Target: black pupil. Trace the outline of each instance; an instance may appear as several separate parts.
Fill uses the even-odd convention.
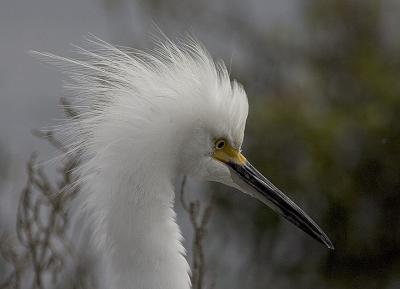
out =
[[[219,148],[220,149],[224,147],[225,143],[224,141],[221,141],[217,143],[217,148]]]

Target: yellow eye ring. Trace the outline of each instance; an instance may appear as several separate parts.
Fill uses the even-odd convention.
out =
[[[216,141],[215,144],[215,149],[220,150],[224,148],[226,144],[226,141],[224,139],[220,139]]]

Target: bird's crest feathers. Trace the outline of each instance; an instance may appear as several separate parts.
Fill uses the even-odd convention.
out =
[[[230,80],[228,71],[222,61],[214,62],[207,51],[194,37],[188,36],[175,43],[165,36],[155,40],[155,48],[147,52],[134,49],[118,48],[92,35],[86,38],[88,49],[73,45],[78,55],[74,58],[61,57],[51,53],[31,52],[36,56],[47,62],[57,65],[69,76],[69,81],[64,86],[72,94],[71,105],[78,113],[77,117],[62,124],[62,131],[71,150],[79,149],[86,153],[100,152],[117,142],[129,139],[129,130],[135,130],[135,140],[130,139],[128,143],[145,141],[147,137],[167,130],[168,123],[183,123],[193,121],[205,122],[210,121],[230,126],[223,129],[233,136],[233,141],[242,139],[248,108],[246,95],[240,84]]]

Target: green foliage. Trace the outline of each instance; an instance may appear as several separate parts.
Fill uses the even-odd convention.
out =
[[[308,238],[302,244],[304,250],[317,250],[322,252],[312,257],[307,255],[290,266],[278,269],[291,280],[293,288],[309,288],[323,284],[323,288],[384,288],[400,279],[400,197],[400,121],[400,62],[398,56],[385,47],[380,26],[383,20],[378,1],[313,1],[307,1],[305,8],[311,43],[304,59],[307,81],[300,85],[287,82],[272,94],[251,99],[250,118],[248,122],[246,150],[251,160],[276,183],[302,204],[307,200],[308,210],[318,221],[334,242],[337,249],[332,253],[323,251]],[[252,213],[255,223],[255,234],[259,240],[263,234],[277,233],[278,222],[261,206],[257,206]],[[300,282],[299,271],[304,273],[317,272],[321,273],[305,282]],[[261,252],[263,243],[257,243],[255,250]]]

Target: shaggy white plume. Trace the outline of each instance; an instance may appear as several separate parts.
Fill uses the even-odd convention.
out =
[[[180,242],[181,237],[173,209],[174,194],[172,185],[174,177],[182,173],[224,182],[223,176],[227,175],[227,169],[212,160],[211,155],[215,138],[224,137],[236,148],[241,147],[248,108],[246,93],[236,81],[231,82],[225,65],[221,62],[215,63],[203,47],[191,37],[176,44],[165,38],[157,42],[156,48],[148,53],[136,50],[119,49],[94,37],[89,37],[90,50],[77,47],[78,59],[63,58],[49,53],[34,53],[46,60],[61,66],[70,79],[66,87],[72,94],[72,107],[79,115],[63,124],[61,130],[71,151],[79,150],[83,157],[78,172],[84,205],[91,214],[95,230],[94,239],[109,259],[110,289],[189,289],[188,265],[183,256],[184,252]]]

